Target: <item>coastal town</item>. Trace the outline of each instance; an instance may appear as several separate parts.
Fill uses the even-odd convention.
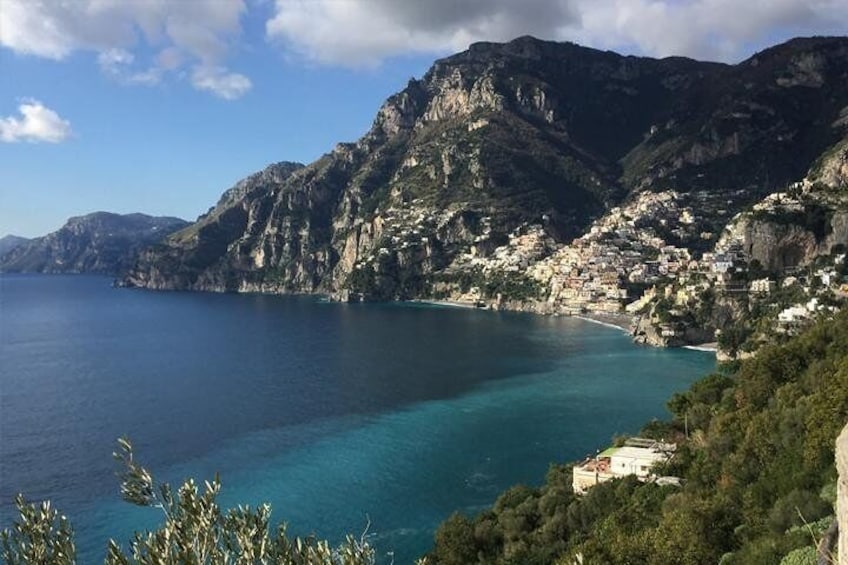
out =
[[[708,332],[692,333],[693,327],[709,321],[697,318],[697,311],[719,304],[725,308],[763,311],[768,306],[772,333],[792,335],[815,318],[835,312],[838,304],[847,294],[845,252],[838,246],[809,265],[801,265],[802,256],[788,254],[769,269],[752,256],[752,244],[745,241],[744,226],[750,217],[769,218],[788,213],[803,213],[812,188],[803,193],[804,185],[800,182],[785,192],[772,194],[752,206],[749,211],[727,220],[727,227],[718,234],[705,228],[711,222],[700,210],[713,210],[713,217],[723,214],[717,203],[698,202],[703,195],[682,195],[674,191],[644,192],[627,205],[615,208],[594,222],[586,234],[565,245],[556,242],[545,229],[545,216],[540,223],[523,225],[510,234],[507,243],[491,249],[484,216],[483,232],[453,266],[456,271],[479,272],[483,277],[501,274],[529,279],[537,289],[534,311],[558,314],[609,317],[625,327],[632,318],[635,332],[640,320],[653,328],[645,340],[655,345],[677,345],[710,340]],[[479,285],[452,293],[450,301],[499,308],[509,297],[487,297]],[[415,228],[401,235],[418,237]],[[417,227],[424,232],[428,224],[422,220]]]

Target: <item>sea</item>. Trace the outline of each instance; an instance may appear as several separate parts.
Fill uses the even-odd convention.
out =
[[[382,563],[410,564],[431,547],[436,526],[456,511],[472,515],[492,504],[500,492],[514,484],[541,485],[550,464],[574,461],[607,445],[615,434],[635,434],[646,421],[667,416],[666,400],[715,368],[715,357],[708,352],[658,349],[634,345],[624,332],[578,319],[411,304],[338,304],[315,297],[163,292],[113,288],[110,278],[84,275],[1,275],[0,280],[0,527],[8,527],[15,517],[13,497],[21,491],[30,500],[49,499],[74,525],[80,563],[102,563],[110,537],[126,547],[134,532],[158,527],[162,512],[122,502],[113,454],[118,436],[131,438],[137,459],[159,480],[178,484],[190,476],[202,481],[220,475],[222,506],[272,504],[274,522],[286,521],[290,533],[341,541],[346,533],[367,534]]]

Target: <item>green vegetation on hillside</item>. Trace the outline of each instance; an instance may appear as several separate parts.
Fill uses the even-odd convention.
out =
[[[821,323],[785,344],[763,348],[757,357],[695,383],[688,392],[674,396],[668,404],[673,416],[672,422],[652,422],[642,431],[645,436],[675,438],[680,444],[677,455],[660,473],[685,478],[684,487],[645,485],[632,478],[602,483],[580,498],[572,493],[570,466],[553,466],[541,488],[515,487],[502,494],[492,508],[472,518],[457,513],[439,527],[429,562],[443,564],[477,563],[570,564],[581,554],[584,563],[637,564],[696,564],[809,563],[813,540],[829,525],[835,495],[834,440],[848,419],[848,311],[830,321]],[[690,436],[684,437],[685,424]]]
[[[490,300],[500,298],[507,301],[522,301],[541,298],[542,290],[538,282],[522,273],[505,271],[485,273],[478,268],[447,273],[440,273],[435,279],[439,282],[455,285],[460,292],[467,293],[473,289],[477,289],[482,299]],[[443,298],[441,295],[435,298]]]

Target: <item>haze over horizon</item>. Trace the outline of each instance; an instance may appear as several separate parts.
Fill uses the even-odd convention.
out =
[[[506,41],[526,34],[630,54],[657,56],[680,55],[735,63],[761,49],[799,35],[834,35],[848,30],[848,5],[834,0],[753,2],[742,7],[728,0],[646,2],[567,0],[429,2],[426,6],[382,0],[231,0],[200,0],[188,3],[129,3],[113,0],[64,3],[5,0],[0,15],[0,69],[13,80],[0,82],[0,233],[36,237],[59,228],[68,217],[100,210],[179,216],[191,220],[208,208],[235,181],[280,159],[310,162],[340,141],[353,141],[366,131],[382,101],[429,67],[434,58],[462,50],[475,40]]]

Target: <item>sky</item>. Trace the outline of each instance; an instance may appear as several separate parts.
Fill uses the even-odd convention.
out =
[[[39,236],[59,228],[68,217],[96,211],[141,212],[194,219],[215,203],[222,192],[241,178],[275,161],[290,160],[308,163],[343,141],[353,141],[366,132],[383,100],[426,71],[435,58],[466,49],[474,41],[506,41],[525,34],[651,57],[677,55],[735,63],[770,45],[801,35],[844,35],[848,29],[848,2],[837,0],[475,0],[0,0],[0,235]]]

